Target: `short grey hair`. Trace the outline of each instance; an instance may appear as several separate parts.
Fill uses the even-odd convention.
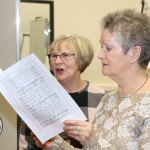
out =
[[[123,49],[125,54],[127,53],[129,49],[134,47],[135,46],[140,46],[142,50],[141,49],[141,54],[139,58],[139,66],[142,68],[146,69],[150,60],[150,17],[145,14],[134,11],[136,10],[130,9],[122,9],[124,10],[119,10],[112,13],[110,13],[103,18],[102,21],[102,27],[103,29],[107,29],[110,31],[108,32],[114,33],[117,35],[121,45]]]

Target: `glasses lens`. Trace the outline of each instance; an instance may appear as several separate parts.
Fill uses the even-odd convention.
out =
[[[71,58],[71,54],[69,53],[63,53],[60,55],[63,60],[67,60]]]
[[[67,60],[71,59],[71,56],[76,54],[66,53],[61,53],[60,55],[54,54],[49,54],[48,56],[50,61],[51,59],[53,61],[57,59],[57,57],[61,57],[59,58],[63,60]]]
[[[53,54],[49,54],[48,56],[49,60],[55,60],[57,57],[57,55]]]

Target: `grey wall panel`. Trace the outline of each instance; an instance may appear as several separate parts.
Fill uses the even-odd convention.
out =
[[[17,25],[16,22],[19,0],[2,0],[0,6],[0,68],[5,69],[14,63],[15,63],[19,55],[19,40],[19,33],[16,32],[19,30]],[[0,135],[0,150],[17,150],[17,132],[16,114],[11,107],[0,93],[0,118],[2,119],[3,125],[3,129],[1,134]]]
[[[0,68],[5,69],[12,64],[16,62],[17,56],[17,37],[18,39],[17,30],[16,22],[17,12],[17,0],[2,0],[0,6]]]

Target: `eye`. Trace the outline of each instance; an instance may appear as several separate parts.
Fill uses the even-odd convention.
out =
[[[50,57],[52,58],[56,58],[58,56],[55,54],[51,54]]]
[[[64,57],[70,57],[70,54],[68,53],[62,53],[61,56]]]
[[[111,51],[113,49],[109,47],[106,47],[107,52],[108,51]]]

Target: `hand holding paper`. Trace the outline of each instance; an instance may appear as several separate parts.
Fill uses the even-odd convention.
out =
[[[58,82],[50,73],[34,54],[31,54],[17,63],[12,66],[0,74],[0,90],[1,92],[9,103],[14,109],[30,128],[35,134],[42,143],[53,137],[63,131],[63,121],[67,119],[73,119],[86,120],[85,116],[77,105],[74,101],[70,96]]]

